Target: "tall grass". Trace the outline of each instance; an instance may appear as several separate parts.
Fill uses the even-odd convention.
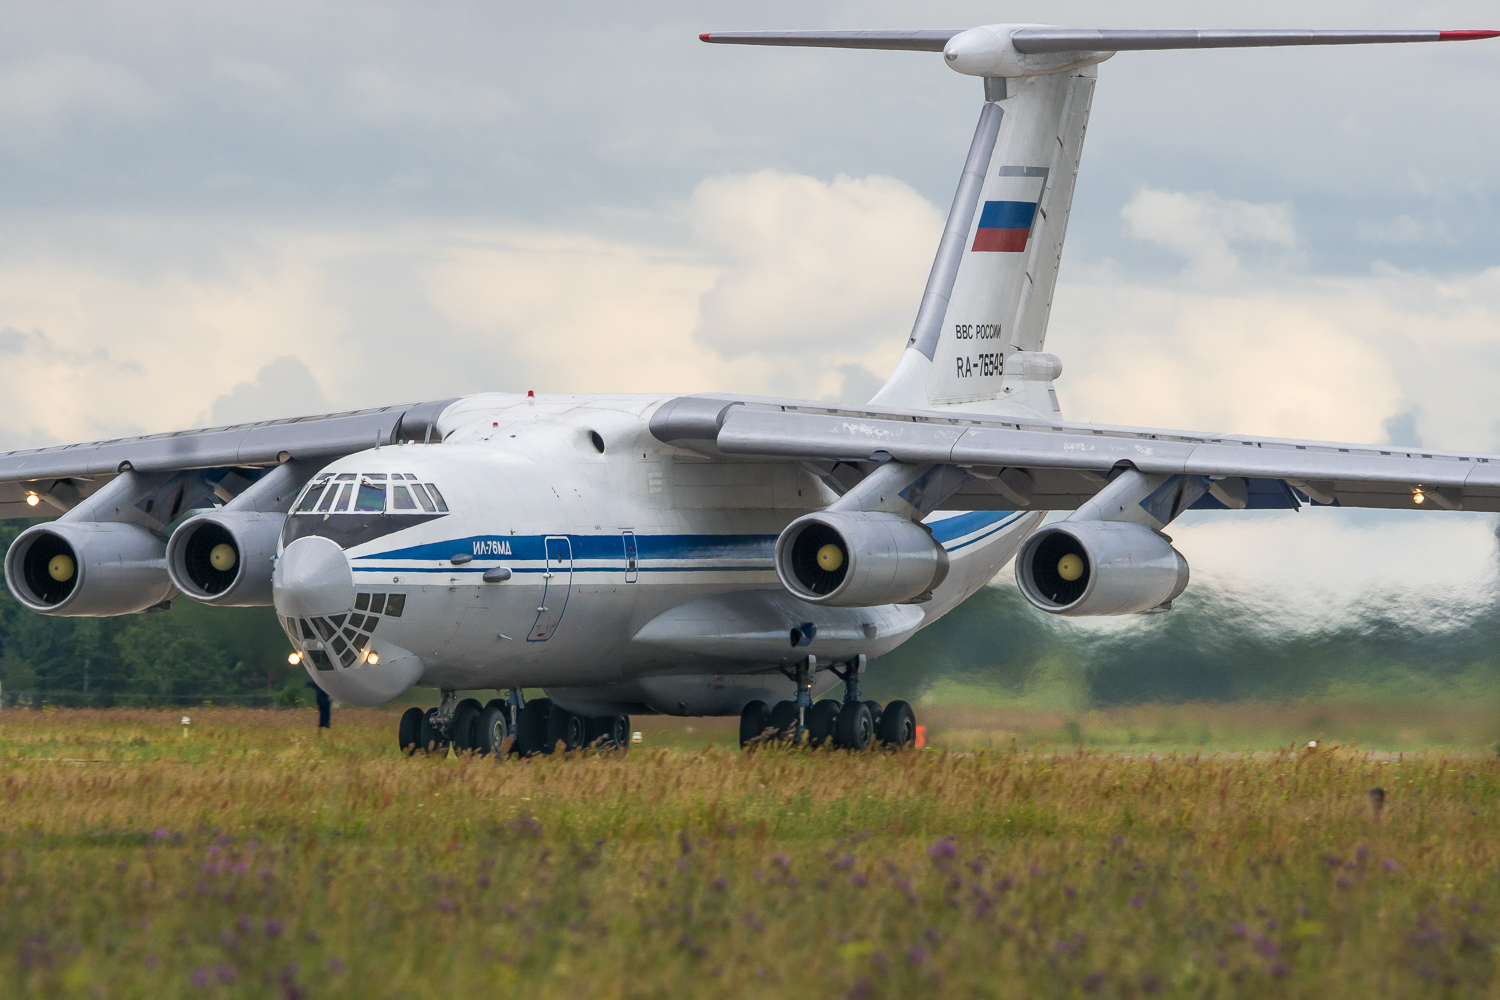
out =
[[[1233,756],[931,751],[868,754],[639,748],[627,754],[572,754],[528,761],[399,756],[388,713],[346,711],[320,739],[303,711],[195,710],[186,736],[177,713],[59,710],[0,714],[0,978],[10,995],[134,997],[615,997],[1180,996],[1399,997],[1494,996],[1500,885],[1494,830],[1500,811],[1500,762],[1491,754],[1368,755],[1325,749]],[[1386,790],[1378,813],[1369,793]]]

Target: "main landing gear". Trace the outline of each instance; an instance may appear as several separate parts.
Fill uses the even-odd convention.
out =
[[[483,705],[476,698],[457,699],[455,691],[443,690],[441,705],[433,709],[408,708],[401,718],[398,729],[398,744],[406,754],[444,752],[450,749],[482,755],[512,753],[524,756],[553,753],[559,745],[569,751],[585,748],[625,750],[629,747],[630,719],[626,715],[591,717],[568,712],[545,698],[526,701],[518,690],[512,689],[505,699],[494,699]]]
[[[826,699],[813,703],[811,696],[811,678],[817,669],[816,658],[810,656],[787,673],[797,686],[796,701],[781,701],[772,708],[762,701],[752,701],[742,709],[740,724],[740,744],[742,748],[752,743],[779,741],[861,751],[867,750],[877,739],[884,747],[903,748],[915,745],[915,718],[911,706],[905,701],[892,701],[883,707],[876,701],[861,701],[857,678],[865,670],[866,658],[862,654],[846,664],[829,667],[844,683],[843,700]]]

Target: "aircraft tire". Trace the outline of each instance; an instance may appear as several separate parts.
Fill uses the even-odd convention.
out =
[[[459,751],[471,751],[477,749],[478,727],[479,718],[483,711],[481,703],[472,698],[466,698],[459,702],[455,709],[451,722],[452,739],[455,749]]]
[[[880,703],[872,700],[868,700],[863,703],[869,708],[878,734],[881,719],[883,714],[883,709]]]
[[[836,733],[839,717],[843,706],[841,702],[833,699],[823,699],[814,704],[806,716],[809,744],[813,747],[820,747],[831,741],[836,742]]]
[[[550,699],[540,698],[529,702],[520,710],[516,728],[516,735],[518,751],[522,756],[552,752],[552,744],[548,744],[548,733],[552,704]]]
[[[861,702],[850,702],[843,706],[837,719],[836,745],[840,748],[858,752],[868,750],[875,737],[875,725],[868,706]]]
[[[509,719],[508,705],[504,701],[492,700],[485,706],[478,720],[475,750],[482,755],[500,753],[504,749],[506,740],[512,738],[512,729]]]
[[[623,751],[629,748],[630,732],[630,721],[627,715],[601,716],[590,720],[589,732],[590,744],[600,749],[615,749]]]
[[[897,700],[887,704],[882,713],[877,735],[883,746],[899,749],[915,745],[915,719],[913,711],[908,703]]]
[[[422,709],[414,706],[407,709],[401,717],[398,729],[398,744],[402,752],[410,756],[423,746],[422,737],[422,725],[424,714]]]
[[[771,724],[771,709],[764,701],[753,700],[743,707],[740,717],[739,735],[741,748],[761,739]]]
[[[772,739],[783,741],[789,741],[795,738],[797,718],[797,704],[793,701],[781,701],[772,709],[769,723],[769,727],[773,729]]]

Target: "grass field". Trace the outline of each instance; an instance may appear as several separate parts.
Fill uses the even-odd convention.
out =
[[[527,761],[399,756],[390,712],[342,711],[320,739],[308,713],[198,708],[185,735],[178,712],[52,710],[0,712],[0,979],[6,995],[105,997],[1005,997],[1498,997],[1500,761],[1491,750],[1374,754],[1323,747],[1237,755],[1009,750],[844,753],[689,747],[716,738],[717,726],[638,722],[647,742],[626,754],[572,754]],[[962,713],[975,732],[1024,732]],[[1369,790],[1386,790],[1377,812]]]

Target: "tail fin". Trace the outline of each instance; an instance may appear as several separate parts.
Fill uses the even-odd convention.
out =
[[[1123,50],[1458,41],[1500,36],[1489,30],[1437,31],[1085,29],[1009,24],[966,29],[716,32],[701,35],[702,41],[716,43],[942,51],[947,64],[957,72],[984,78],[986,100],[907,348],[893,374],[871,403],[906,408],[956,407],[966,411],[1060,413],[1051,383],[1061,372],[1061,362],[1042,350],[1099,62]]]
[[[966,167],[905,353],[891,378],[871,402],[878,404],[920,408],[958,404],[973,410],[973,404],[1010,397],[1014,403],[1050,416],[1059,411],[1050,383],[1061,367],[1052,357],[1012,358],[1018,353],[1036,354],[1042,350],[1096,78],[1094,65],[1062,73],[987,81],[987,97]]]

